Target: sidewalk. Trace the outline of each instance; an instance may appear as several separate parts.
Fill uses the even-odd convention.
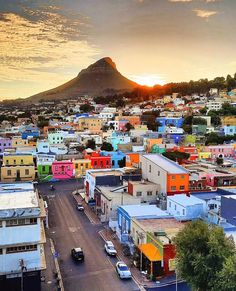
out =
[[[72,194],[74,199],[75,199],[76,202],[82,204],[84,208],[84,212],[92,224],[99,225],[101,225],[101,223],[99,219],[95,213],[94,213],[90,207],[83,199],[79,194],[75,195],[77,194]]]
[[[57,281],[54,272],[56,272],[56,269],[52,252],[51,251],[51,247],[49,239],[47,235],[47,240],[45,245],[44,246],[45,250],[46,262],[47,266],[46,270],[43,270],[42,272],[42,276],[44,279],[44,280],[41,284],[41,290],[44,291],[58,291],[57,285]]]

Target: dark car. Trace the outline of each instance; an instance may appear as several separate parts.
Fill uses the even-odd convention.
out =
[[[74,248],[71,250],[71,254],[72,258],[76,261],[82,261],[80,262],[84,261],[84,255],[83,251],[79,246],[78,248]]]
[[[80,211],[84,211],[84,208],[82,204],[78,203],[77,206],[77,210]]]

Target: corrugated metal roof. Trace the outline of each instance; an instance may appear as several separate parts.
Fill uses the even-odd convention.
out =
[[[162,168],[166,171],[171,174],[183,174],[190,173],[186,169],[175,163],[175,162],[168,159],[161,155],[157,154],[146,154],[148,155],[143,155],[143,157],[149,160]]]

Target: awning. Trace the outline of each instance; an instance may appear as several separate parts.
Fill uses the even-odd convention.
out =
[[[156,261],[161,261],[163,258],[160,252],[156,246],[151,243],[146,243],[148,244],[143,244],[138,246],[139,250],[148,258],[148,260],[153,262]]]

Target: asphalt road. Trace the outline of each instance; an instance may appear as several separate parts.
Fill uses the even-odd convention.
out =
[[[49,191],[49,184],[43,184],[38,186],[42,195],[48,197],[49,213],[49,235],[54,241],[56,250],[59,254],[59,260],[65,291],[106,291],[140,290],[133,280],[120,280],[117,275],[115,269],[116,258],[111,258],[107,256],[104,250],[104,242],[98,233],[104,226],[91,224],[85,214],[76,210],[76,202],[70,193],[78,187],[82,188],[82,182],[71,181],[69,182],[63,182],[55,183],[55,191]],[[85,259],[84,263],[76,263],[71,259],[70,252],[73,247],[82,247],[85,254]]]

